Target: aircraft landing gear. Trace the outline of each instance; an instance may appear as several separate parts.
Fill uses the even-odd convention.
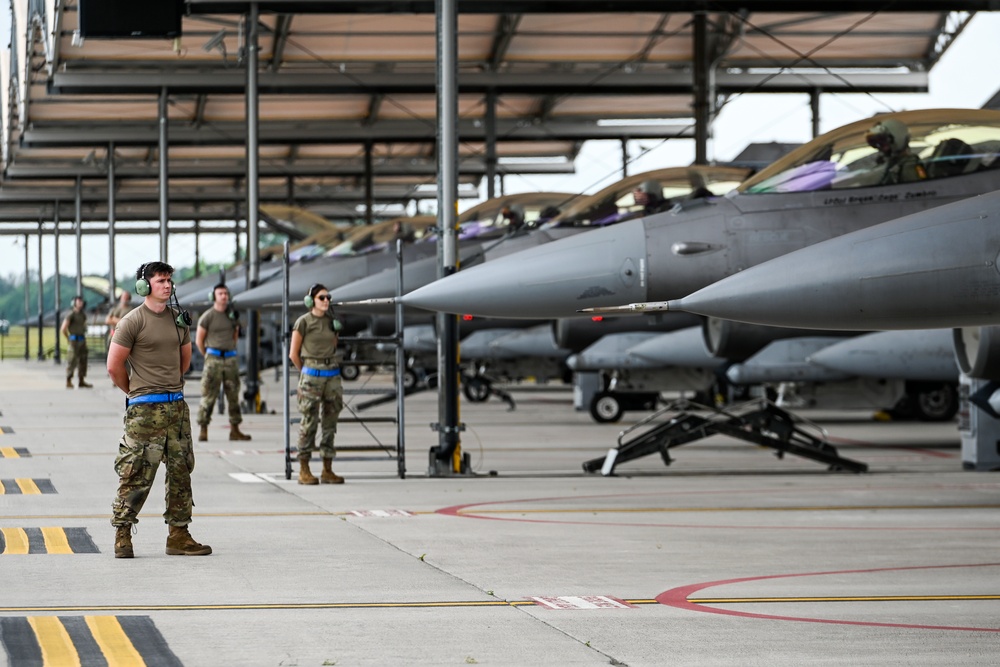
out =
[[[463,393],[468,400],[473,403],[484,402],[488,399],[491,391],[491,384],[489,380],[483,377],[477,376],[467,376],[463,378],[462,389]]]
[[[954,384],[946,382],[937,383],[933,382],[908,382],[906,388],[906,394],[888,413],[895,419],[907,420],[912,419],[930,422],[944,422],[953,419],[957,413],[959,406],[959,402],[957,390]]]
[[[618,422],[626,410],[651,410],[655,409],[659,399],[659,394],[655,392],[621,393],[606,390],[594,396],[589,407],[590,414],[597,423],[611,423]]]

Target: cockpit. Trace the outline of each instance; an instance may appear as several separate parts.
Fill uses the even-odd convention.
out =
[[[850,124],[819,137],[782,158],[739,186],[736,191],[746,194],[767,194],[851,189],[928,181],[965,175],[1000,166],[1000,112],[985,110],[934,109],[888,114]]]

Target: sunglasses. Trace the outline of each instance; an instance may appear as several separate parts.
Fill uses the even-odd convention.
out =
[[[328,294],[324,295],[318,295],[314,298],[322,301],[326,301],[330,300],[330,296],[331,295]]]

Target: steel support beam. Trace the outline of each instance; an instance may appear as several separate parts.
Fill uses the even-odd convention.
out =
[[[352,121],[271,122],[259,127],[260,144],[363,144],[369,141],[376,143],[418,143],[433,144],[436,140],[436,129],[432,121],[416,120],[381,121],[373,125]],[[596,121],[562,121],[532,122],[527,120],[497,119],[497,141],[563,141],[612,140],[627,136],[633,139],[690,138],[693,134],[687,123],[651,124],[638,119],[634,125],[598,125]],[[106,123],[100,122],[24,129],[20,145],[25,148],[104,146],[113,140],[120,146],[155,146],[159,140],[156,125],[139,123]],[[172,146],[224,146],[241,145],[248,129],[244,123],[221,122],[199,128],[183,122],[171,123],[169,135]],[[457,121],[458,140],[464,142],[480,142],[485,140],[486,134],[482,121],[465,118]]]
[[[567,95],[690,95],[693,89],[690,74],[684,71],[659,69],[648,66],[639,71],[606,73],[602,71],[542,72],[476,71],[459,74],[458,84],[463,93],[484,94],[492,90],[498,94]],[[138,71],[63,71],[53,73],[48,84],[49,93],[56,95],[110,95],[114,94],[157,95],[166,87],[171,95],[193,95],[203,93],[218,95],[242,95],[245,81],[238,71],[169,71],[150,69]],[[928,72],[867,72],[836,74],[810,71],[785,73],[719,72],[716,84],[720,93],[805,93],[816,87],[832,92],[927,92]],[[348,76],[328,70],[294,73],[260,72],[259,91],[260,95],[365,95],[432,94],[435,89],[434,75],[428,72],[352,72]],[[832,66],[849,66],[849,62],[828,64]]]
[[[662,0],[459,0],[457,10],[461,14],[551,13],[662,12],[667,4],[672,12],[693,12],[708,9],[721,12],[737,12],[742,10],[785,13],[791,11],[788,0],[674,0],[666,3]],[[436,3],[432,0],[380,0],[376,2],[363,2],[342,0],[265,0],[258,3],[260,11],[268,13],[377,14],[395,13],[418,14],[434,14]],[[895,0],[877,8],[882,12],[921,12],[962,10],[975,11],[991,11],[1000,9],[1000,0]],[[187,0],[188,11],[193,14],[244,14],[250,5],[246,0]],[[808,9],[813,12],[869,12],[873,9],[870,0],[809,0]]]
[[[259,166],[259,30],[260,26],[258,3],[251,3],[246,17],[247,53],[245,90],[247,129],[246,137],[247,193],[247,288],[251,289],[258,284],[260,264],[258,227],[260,199]],[[245,398],[249,410],[257,411],[259,403],[258,361],[259,351],[259,311],[251,310],[248,317],[248,351]]]
[[[458,115],[457,0],[436,0],[437,66],[437,105],[438,133],[437,152],[439,168],[438,183],[438,223],[440,238],[438,245],[439,279],[454,274],[457,270],[457,170],[458,140],[455,128]],[[456,314],[437,313],[438,342],[438,445],[431,449],[429,476],[444,476],[461,472],[461,457],[458,393],[458,322]]]
[[[115,210],[116,206],[115,189],[117,184],[115,176],[115,153],[114,142],[108,145],[107,199],[109,258],[108,268],[110,288],[108,297],[110,308],[115,307],[115,300],[114,287],[116,283],[116,250],[115,233],[116,221]]]
[[[158,103],[158,122],[159,192],[160,213],[159,217],[161,228],[159,247],[159,254],[160,260],[168,264],[168,247],[167,232],[169,198],[169,171],[168,167],[169,143],[168,90],[164,87],[160,92]]]

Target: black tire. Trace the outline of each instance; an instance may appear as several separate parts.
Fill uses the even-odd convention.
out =
[[[913,386],[909,392],[911,396],[911,402],[917,416],[921,421],[936,422],[943,422],[952,420],[957,413],[959,406],[958,394],[955,385],[948,383],[927,383]]]
[[[355,381],[360,375],[360,371],[357,365],[346,365],[341,367],[341,376],[344,381]]]
[[[597,423],[609,423],[618,422],[621,418],[624,412],[620,400],[613,393],[607,392],[603,392],[598,394],[592,399],[589,410],[592,417]]]
[[[489,398],[490,390],[490,385],[489,381],[479,377],[469,377],[464,380],[462,388],[463,393],[469,401],[475,403],[484,402]]]
[[[417,387],[419,383],[419,378],[416,372],[411,369],[405,369],[403,376],[403,384],[404,390],[411,390]]]

